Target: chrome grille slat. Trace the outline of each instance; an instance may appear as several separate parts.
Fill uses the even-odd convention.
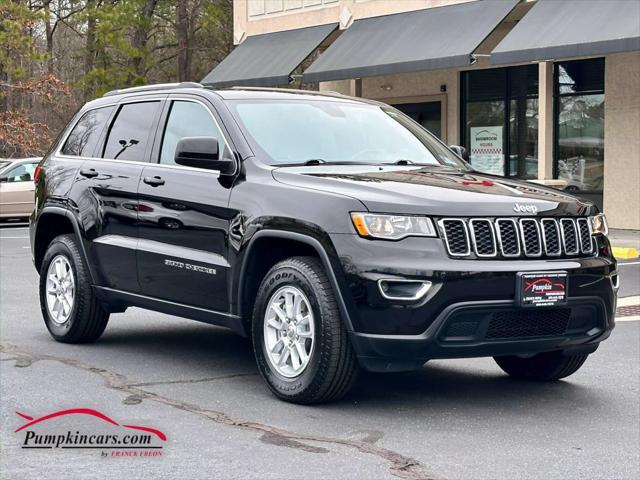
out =
[[[496,241],[492,222],[487,219],[471,219],[469,222],[472,242],[475,254],[479,257],[495,257],[497,254]]]
[[[546,218],[540,221],[542,229],[542,237],[545,254],[549,256],[560,256],[562,252],[560,229],[556,219]]]
[[[570,255],[577,255],[579,252],[578,238],[577,231],[575,223],[572,219],[566,218],[562,218],[560,222],[563,244],[565,254]]]
[[[517,218],[443,218],[437,222],[449,256],[457,257],[496,258],[530,258],[592,255],[595,251],[591,229],[587,218],[535,218],[531,217]]]
[[[520,232],[525,256],[532,257],[538,257],[542,256],[542,242],[540,228],[538,220],[524,218],[519,220]]]
[[[581,253],[589,254],[593,252],[593,239],[591,233],[591,229],[588,220],[585,218],[580,218],[576,220],[578,232],[580,243]]]
[[[448,252],[452,256],[467,256],[471,254],[470,240],[467,225],[464,220],[457,218],[445,218],[438,221],[438,223],[443,233],[443,235]]]
[[[496,220],[496,235],[502,256],[507,257],[519,257],[521,254],[519,229],[516,222],[514,219],[506,218],[501,218]]]

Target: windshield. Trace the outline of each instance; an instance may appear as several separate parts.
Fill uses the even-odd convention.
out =
[[[344,163],[445,165],[460,168],[467,168],[464,163],[418,124],[400,112],[390,107],[344,102],[316,100],[249,100],[229,102],[253,148],[261,150],[274,165],[335,162]]]

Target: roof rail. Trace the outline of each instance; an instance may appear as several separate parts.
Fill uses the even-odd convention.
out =
[[[147,85],[113,90],[106,93],[102,96],[105,97],[127,93],[143,92],[147,91],[160,90],[170,89],[187,88],[203,88],[202,84],[195,82],[182,82],[178,83],[170,83]]]
[[[308,90],[287,88],[269,87],[234,86],[227,89],[234,90],[263,91],[270,92],[278,92],[300,94],[314,95],[336,97],[343,97],[352,98],[347,95],[338,92],[332,91],[322,91]]]

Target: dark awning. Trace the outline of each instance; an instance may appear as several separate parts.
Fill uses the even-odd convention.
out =
[[[528,13],[498,45],[491,54],[491,63],[499,64],[558,59],[564,58],[599,55],[617,52],[640,50],[640,2],[633,0],[566,0],[562,1],[548,0],[539,0]]]
[[[201,83],[218,87],[223,87],[236,85],[247,86],[275,86],[288,84],[290,74],[338,27],[338,23],[251,36],[238,46],[217,66],[203,79]]]
[[[357,20],[304,72],[303,80],[307,83],[418,71],[470,65],[470,55],[518,3],[518,0],[483,0],[449,6],[431,8],[403,13]]]

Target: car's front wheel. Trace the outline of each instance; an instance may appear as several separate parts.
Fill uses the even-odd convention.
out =
[[[47,328],[55,340],[67,343],[81,343],[94,341],[101,336],[108,322],[109,314],[98,301],[92,289],[90,279],[85,265],[73,235],[62,235],[55,238],[48,247],[43,260],[40,271],[40,282],[39,286],[41,310]]]
[[[526,380],[545,381],[552,381],[567,377],[576,372],[584,363],[588,356],[587,354],[569,355],[565,355],[560,351],[542,353],[529,357],[507,356],[494,357],[494,359],[501,369],[512,377]]]
[[[334,292],[321,264],[315,257],[294,257],[276,264],[265,276],[260,286],[254,309],[252,331],[255,355],[260,372],[275,395],[286,401],[303,404],[319,403],[338,399],[347,393],[355,380],[358,368],[357,362],[340,315]]]

